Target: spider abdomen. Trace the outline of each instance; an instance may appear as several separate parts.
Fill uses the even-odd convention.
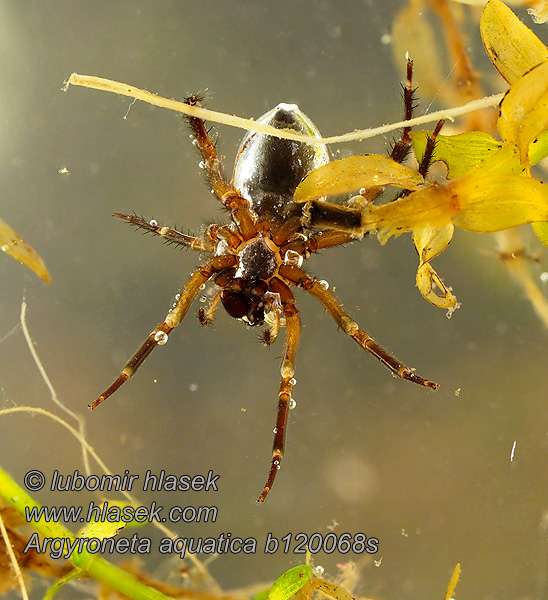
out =
[[[272,224],[276,224],[299,212],[302,208],[293,202],[293,195],[297,186],[306,175],[316,168],[329,162],[329,156],[325,145],[317,143],[307,143],[288,140],[250,131],[243,139],[236,158],[232,184],[250,203],[260,222],[266,220]],[[320,137],[320,133],[312,121],[294,104],[282,103],[260,117],[257,122],[271,126],[277,129],[288,129],[311,137],[311,141]]]

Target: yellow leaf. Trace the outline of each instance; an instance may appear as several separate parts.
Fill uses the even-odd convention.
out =
[[[501,144],[487,133],[477,131],[464,133],[451,136],[437,135],[432,157],[432,161],[441,161],[445,163],[448,169],[448,179],[455,179],[478,165],[501,148]],[[417,131],[410,134],[415,155],[420,162],[425,151],[429,132]]]
[[[528,168],[529,144],[548,128],[548,61],[538,65],[514,82],[505,96],[501,104],[499,117],[497,125],[504,142],[515,144],[520,150],[520,161]]]
[[[455,225],[467,230],[477,232],[493,232],[503,230],[523,224],[539,221],[548,221],[548,185],[534,179],[517,175],[491,175],[486,177],[462,178],[450,186],[450,192],[460,207],[453,221]]]
[[[493,168],[484,175],[484,171],[480,166],[464,176],[445,185],[432,184],[403,198],[379,207],[372,205],[366,207],[362,216],[362,232],[376,231],[380,242],[385,243],[390,236],[427,226],[434,227],[441,227],[451,222],[463,229],[475,232],[492,232],[499,231],[527,223],[548,221],[548,185],[536,180],[521,175],[501,174]]]
[[[372,231],[377,231],[377,237],[383,245],[391,235],[397,236],[405,232],[414,230],[428,226],[435,227],[442,227],[451,221],[459,211],[459,205],[452,197],[448,185],[430,184],[425,188],[393,202],[380,206],[369,205],[365,207],[362,217],[363,232]]]
[[[431,260],[444,251],[452,239],[454,228],[453,224],[449,223],[441,227],[433,227],[427,226],[416,229],[413,233],[413,241],[419,255],[420,261],[416,278],[417,287],[425,299],[434,305],[443,308],[450,308],[456,306],[458,300],[445,285],[430,264]]]
[[[36,274],[47,282],[51,281],[49,273],[41,256],[29,245],[6,223],[0,218],[0,248],[15,259],[31,268]]]
[[[548,60],[548,49],[528,27],[522,23],[506,5],[499,0],[489,0],[485,6],[481,18],[480,27],[483,43],[490,59],[503,78],[511,84],[538,64]]]
[[[536,222],[531,224],[534,232],[537,237],[544,245],[548,247],[548,222]]]
[[[304,202],[326,196],[333,196],[355,191],[361,188],[368,188],[389,185],[393,185],[410,190],[417,190],[424,182],[423,177],[415,170],[400,164],[385,156],[379,155],[358,155],[331,162],[320,167],[311,172],[297,187],[294,198],[296,202]]]
[[[461,567],[458,562],[453,572],[448,585],[445,595],[444,600],[452,600],[456,586],[460,578],[461,572]]]

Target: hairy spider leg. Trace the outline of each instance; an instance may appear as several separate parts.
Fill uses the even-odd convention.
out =
[[[411,368],[407,366],[377,343],[374,339],[361,329],[355,321],[348,315],[339,301],[332,292],[321,285],[319,281],[308,275],[305,271],[294,265],[282,265],[279,270],[280,275],[306,291],[317,298],[330,314],[342,330],[351,337],[364,349],[369,352],[389,369],[395,375],[401,378],[420,385],[434,389],[438,389],[439,385],[415,374]]]
[[[177,244],[200,252],[213,252],[215,248],[214,239],[206,237],[202,238],[188,235],[169,227],[160,226],[153,221],[147,221],[142,217],[135,214],[129,215],[122,213],[115,212],[114,216],[123,220],[139,228],[157,235],[163,238],[169,243]]]
[[[356,207],[317,200],[312,200],[303,204],[303,223],[307,228],[318,227],[323,227],[335,230],[338,233],[349,232],[359,237],[362,232],[362,210]],[[404,120],[410,120],[416,107],[415,96],[416,88],[412,88],[413,61],[407,58],[407,78],[406,83],[403,87],[404,105]],[[399,139],[394,145],[390,154],[391,159],[400,163],[404,161],[411,147],[410,126],[405,126]],[[428,136],[426,148],[418,170],[421,175],[425,176],[430,166],[437,136],[444,124],[445,120],[440,120],[432,134]],[[383,191],[384,187],[373,187],[359,192],[366,202],[373,202]],[[410,190],[403,190],[393,200],[408,196]]]
[[[404,109],[403,114],[403,120],[406,121],[410,120],[417,105],[415,98],[415,93],[417,88],[413,88],[412,79],[413,81],[413,61],[407,57],[406,74],[406,83],[401,85],[403,92]],[[402,131],[398,140],[394,141],[389,157],[396,162],[401,163],[405,160],[411,148],[412,144],[410,134],[411,130],[411,126],[405,126]],[[373,202],[384,190],[383,186],[368,188],[359,192],[366,202]]]
[[[196,117],[188,117],[188,123],[193,133],[196,144],[202,156],[201,166],[204,168],[207,180],[216,196],[231,213],[232,218],[244,240],[249,240],[257,234],[256,219],[248,201],[242,197],[233,185],[227,181],[223,174],[222,165],[210,136],[203,120]],[[192,106],[201,106],[199,98],[194,95],[184,99],[186,103]]]
[[[424,177],[425,177],[431,164],[437,137],[441,130],[445,122],[445,118],[437,122],[437,124],[432,134],[429,134],[427,139],[425,151],[421,160],[418,171]]]
[[[416,88],[412,88],[413,68],[413,61],[407,57],[406,74],[406,83],[402,84],[404,104],[404,120],[407,121],[412,118],[414,109],[416,108],[415,96]],[[411,127],[406,125],[403,129],[399,140],[394,143],[390,156],[395,161],[401,163],[406,158],[411,146],[411,140],[410,135]]]
[[[419,165],[418,172],[425,178],[432,162],[432,159],[437,137],[445,122],[442,118],[437,124],[433,132],[427,136],[425,150]],[[406,196],[410,195],[411,191],[404,189],[396,196],[395,200],[406,197]]]
[[[166,317],[149,335],[145,341],[128,362],[122,370],[119,376],[89,407],[93,409],[110,396],[126,381],[133,375],[149,355],[158,345],[166,342],[169,334],[176,326],[180,324],[186,315],[190,306],[202,287],[212,276],[217,271],[233,266],[237,260],[232,255],[222,255],[211,259],[195,271],[185,285],[176,303],[169,311]]]
[[[294,386],[295,360],[300,332],[300,318],[295,299],[289,287],[280,279],[274,278],[270,281],[269,288],[272,292],[279,294],[283,313],[286,324],[286,336],[284,352],[281,363],[281,379],[278,403],[276,426],[274,433],[274,439],[271,466],[267,481],[257,502],[263,502],[271,489],[280,466],[284,453],[287,424],[290,407],[292,390]]]

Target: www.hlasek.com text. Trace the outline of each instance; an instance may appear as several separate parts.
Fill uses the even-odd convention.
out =
[[[84,523],[97,522],[106,523],[122,523],[127,524],[132,522],[139,523],[152,522],[163,523],[167,522],[174,523],[217,522],[218,508],[214,506],[173,506],[167,509],[153,501],[150,507],[144,506],[135,507],[130,505],[120,506],[116,504],[111,504],[107,501],[102,504],[98,505],[91,501],[86,511],[82,506],[25,506],[25,518],[27,522],[37,523],[43,521],[47,522]]]
[[[268,533],[263,546],[263,552],[270,555],[279,552],[286,554],[326,553],[353,554],[373,554],[378,551],[379,543],[378,538],[368,537],[363,533],[322,534],[316,533],[309,535],[303,533],[293,534],[289,533],[280,538]],[[40,554],[48,554],[52,559],[69,558],[75,553],[106,554],[147,554],[151,552],[152,545],[151,538],[139,537],[135,532],[130,538],[112,537],[102,539],[94,538],[41,538],[35,532],[29,540],[23,552],[27,554],[31,549]],[[164,538],[159,542],[158,550],[160,554],[177,554],[182,560],[188,554],[256,554],[258,546],[258,540],[252,537],[244,538],[234,536],[230,533],[221,533],[218,537],[194,538]]]

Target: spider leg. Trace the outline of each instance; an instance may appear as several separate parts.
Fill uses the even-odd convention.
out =
[[[416,107],[414,95],[417,88],[412,88],[413,62],[411,59],[407,58],[406,75],[406,82],[404,86],[402,83],[404,104],[404,120],[407,121],[412,118],[413,111]],[[400,163],[404,161],[411,147],[411,140],[410,136],[411,126],[405,126],[402,131],[400,139],[395,142],[390,155],[393,160]]]
[[[431,163],[435,145],[436,143],[436,139],[444,124],[446,120],[442,119],[437,124],[432,134],[428,135],[425,151],[420,163],[418,171],[424,177],[427,173]]]
[[[221,298],[221,292],[218,292],[206,308],[200,308],[198,312],[198,318],[201,325],[206,326],[210,325],[213,322],[216,309]]]
[[[141,217],[135,214],[131,215],[115,212],[114,216],[123,220],[139,228],[160,236],[170,243],[174,243],[197,251],[212,252],[214,249],[213,241],[209,239],[203,239],[188,235],[169,227],[160,226],[154,221],[147,221]]]
[[[199,292],[201,288],[212,276],[216,271],[234,265],[234,256],[224,255],[212,259],[200,267],[193,273],[181,292],[176,304],[171,308],[166,317],[149,335],[145,341],[128,362],[122,370],[119,376],[89,407],[93,409],[110,396],[126,381],[134,374],[156,346],[166,343],[169,333],[182,322],[191,304]]]
[[[330,230],[316,232],[306,237],[290,241],[280,246],[280,253],[283,258],[288,250],[297,252],[306,258],[324,248],[332,247],[345,244],[354,241],[358,238],[353,234],[342,231]]]
[[[278,403],[276,426],[275,431],[271,466],[266,484],[257,502],[263,502],[271,489],[284,454],[286,431],[292,391],[294,384],[295,357],[300,333],[300,319],[293,294],[287,285],[278,278],[273,278],[270,282],[270,291],[279,294],[286,323],[286,336],[284,352],[281,365],[281,379]]]
[[[193,133],[196,144],[202,156],[201,165],[205,171],[207,180],[216,196],[227,209],[231,211],[232,217],[244,239],[248,240],[255,236],[257,232],[254,215],[247,200],[241,196],[234,186],[225,179],[221,162],[218,156],[213,142],[210,137],[204,121],[196,117],[189,117],[188,122]],[[200,99],[194,95],[189,97],[184,101],[191,106],[201,106]]]
[[[361,209],[320,200],[312,200],[303,203],[303,211],[302,224],[307,229],[316,228],[322,228],[331,229],[360,236],[363,229],[362,222],[363,213]]]
[[[293,265],[282,265],[279,270],[281,276],[297,285],[317,298],[328,311],[341,329],[351,337],[364,349],[369,352],[397,376],[420,385],[436,389],[439,385],[415,374],[412,369],[404,364],[381,346],[370,336],[358,326],[356,322],[347,314],[342,305],[331,291],[325,288],[315,279],[311,277],[303,270]]]

